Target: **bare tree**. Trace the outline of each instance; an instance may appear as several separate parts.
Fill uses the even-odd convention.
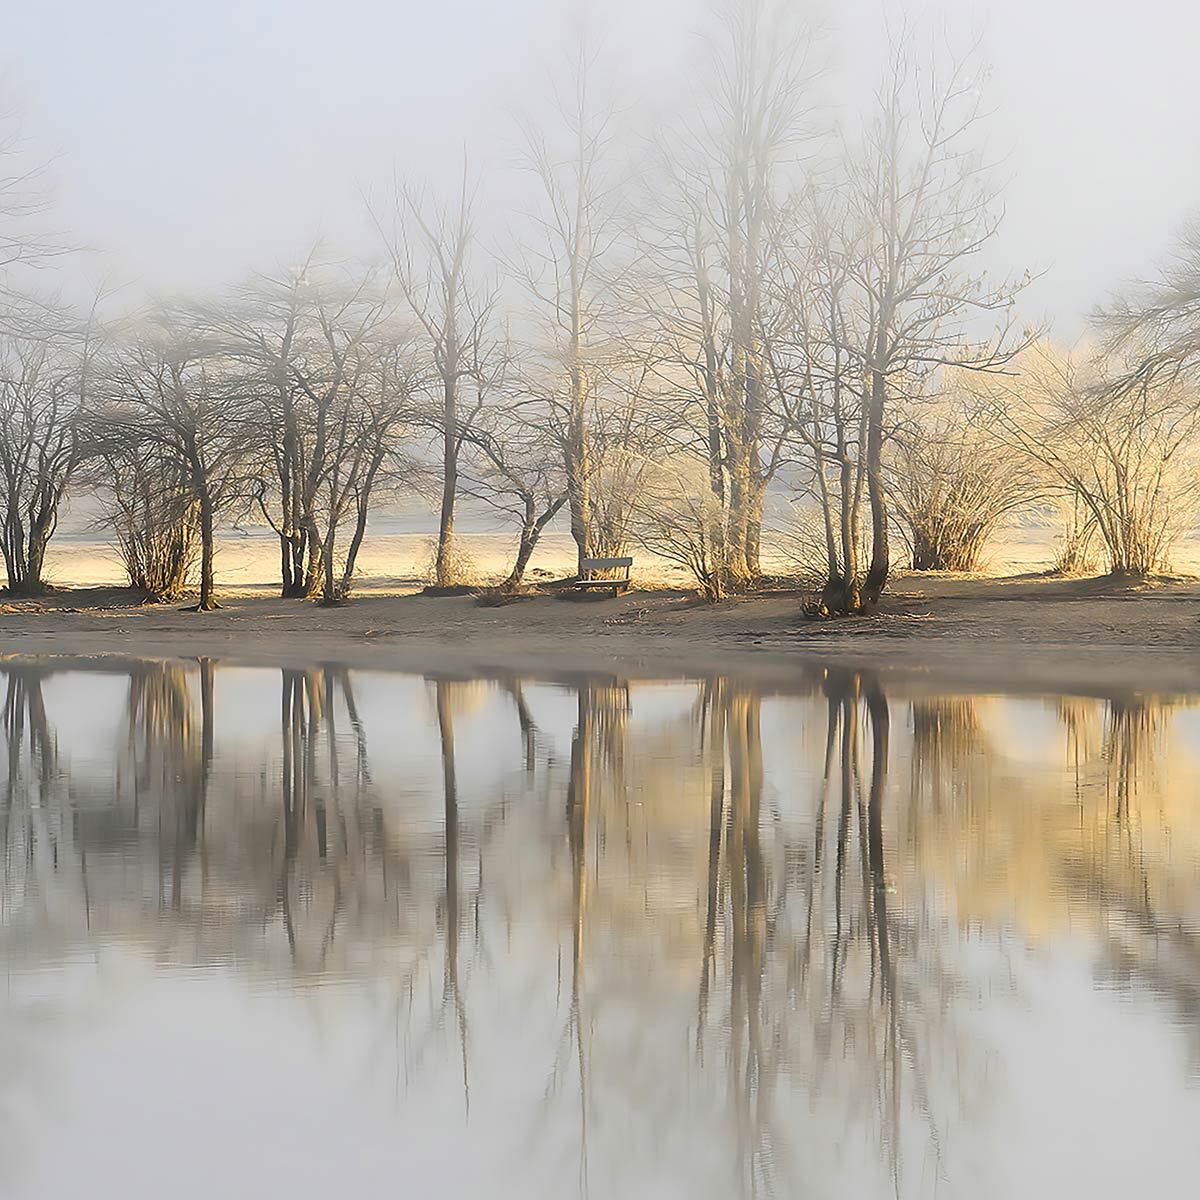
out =
[[[779,463],[781,440],[776,438],[774,452],[765,456],[768,418],[767,397],[770,385],[762,340],[767,323],[765,279],[770,242],[769,227],[778,197],[779,159],[798,150],[808,115],[813,68],[810,57],[811,30],[788,26],[785,9],[752,0],[732,6],[726,18],[727,60],[715,64],[720,109],[717,133],[720,225],[727,283],[728,335],[728,372],[723,417],[726,469],[729,492],[729,564],[733,575],[751,579],[758,575],[763,505],[766,489]]]
[[[513,269],[534,305],[530,317],[538,369],[528,368],[528,386],[537,399],[559,453],[567,482],[571,533],[576,545],[578,571],[584,559],[612,549],[601,544],[595,525],[593,492],[603,448],[596,446],[598,411],[603,403],[605,364],[613,355],[609,260],[619,240],[618,178],[611,165],[613,110],[595,101],[592,58],[582,39],[575,50],[569,84],[557,89],[557,129],[524,128],[526,165],[536,181],[541,204],[528,216],[530,231],[517,253]]]
[[[393,324],[383,324],[359,351],[366,359],[363,373],[358,378],[354,399],[356,429],[353,458],[344,472],[344,487],[351,500],[352,529],[338,594],[348,596],[365,536],[372,504],[379,495],[413,479],[414,468],[402,445],[413,418],[418,376],[408,330]]]
[[[1054,573],[1065,575],[1082,575],[1093,571],[1095,563],[1096,526],[1092,515],[1078,488],[1070,484],[1066,493],[1057,497],[1057,514],[1060,524],[1060,542],[1051,568]]]
[[[815,497],[819,506],[825,580],[820,607],[831,612],[860,578],[867,550],[862,517],[866,493],[866,413],[861,365],[854,355],[850,307],[854,237],[844,194],[831,198],[824,189],[808,187],[779,213],[771,235],[778,245],[774,255],[777,315],[764,346],[774,404],[782,413],[803,469],[796,480],[800,497]]]
[[[980,89],[969,59],[953,63],[944,80],[918,70],[906,46],[897,48],[861,153],[850,160],[851,199],[866,235],[850,272],[859,293],[858,331],[866,335],[856,350],[866,375],[866,475],[872,522],[871,559],[857,602],[877,604],[890,572],[889,523],[884,468],[884,442],[889,432],[889,409],[898,396],[916,393],[931,371],[951,364],[961,370],[994,371],[1006,366],[1023,342],[1009,328],[1015,285],[990,283],[974,263],[997,230],[996,194],[975,141],[983,109]],[[982,314],[999,314],[998,326],[986,337],[970,333]]]
[[[889,495],[885,448],[902,424],[904,406],[935,389],[940,372],[952,367],[962,372],[1002,371],[1026,340],[1011,330],[1011,304],[1020,284],[991,284],[975,263],[996,231],[995,192],[975,140],[981,116],[980,90],[965,61],[954,64],[942,80],[934,70],[918,70],[908,44],[898,45],[859,145],[846,149],[843,177],[834,177],[835,194],[796,206],[801,225],[787,233],[794,257],[783,274],[790,286],[791,333],[774,334],[767,348],[776,395],[809,449],[825,521],[829,570],[818,609],[828,613],[853,613],[877,605],[891,571]],[[868,539],[858,520],[864,492],[870,518],[868,567],[862,572],[859,546]]]
[[[258,510],[279,539],[283,596],[304,597],[336,593],[342,585],[327,572],[329,534],[350,512],[361,513],[364,533],[368,498],[408,398],[410,384],[405,371],[401,394],[378,394],[378,384],[398,382],[398,375],[382,376],[372,354],[385,352],[377,337],[388,317],[388,302],[369,272],[358,274],[318,261],[315,249],[302,265],[276,278],[262,277],[227,300],[204,309],[202,320],[222,354],[238,364],[243,392],[251,402],[247,427],[254,429],[257,478],[252,491]],[[365,446],[373,431],[381,435],[369,452]],[[388,337],[404,336],[393,327]]]
[[[710,86],[698,118],[661,155],[671,183],[649,237],[642,238],[643,261],[661,277],[659,287],[644,290],[669,390],[682,398],[690,427],[707,460],[711,492],[725,516],[723,557],[733,578],[744,583],[759,575],[764,502],[768,487],[786,461],[789,424],[774,399],[766,341],[775,322],[770,278],[779,273],[771,258],[780,247],[771,234],[790,187],[794,187],[809,135],[817,71],[812,52],[814,29],[792,7],[760,0],[739,0],[723,6],[704,76]]]
[[[438,532],[434,561],[435,585],[440,588],[455,586],[453,543],[461,451],[479,416],[497,364],[492,330],[495,290],[478,282],[474,269],[475,233],[474,222],[475,192],[465,163],[462,181],[452,208],[429,202],[413,188],[399,188],[388,226],[373,213],[392,260],[396,282],[404,301],[424,335],[429,364],[428,403],[417,411],[416,418],[435,433],[440,449],[441,479]]]
[[[891,492],[896,509],[907,527],[914,570],[976,571],[979,567],[987,540],[1004,518],[1037,498],[1044,475],[1025,454],[1014,455],[1005,438],[966,393],[952,389],[949,395],[936,398],[930,406],[921,405],[897,433],[889,465]]]
[[[130,585],[155,601],[175,601],[183,596],[200,554],[198,504],[178,459],[158,445],[118,438],[111,439],[90,465],[94,483],[100,494],[105,524],[112,529]]]
[[[201,548],[199,612],[218,608],[214,592],[215,529],[217,518],[245,493],[245,476],[249,445],[245,400],[229,362],[219,357],[212,342],[198,332],[189,314],[164,310],[130,331],[130,337],[113,350],[102,383],[102,404],[95,427],[105,446],[154,447],[177,468],[197,506]]]
[[[1125,379],[1146,382],[1166,380],[1194,381],[1200,365],[1200,221],[1195,221],[1184,228],[1176,249],[1157,280],[1129,290],[1096,314],[1098,327],[1107,335],[1106,349],[1122,361]]]
[[[258,509],[279,539],[283,598],[312,595],[319,583],[320,549],[308,539],[310,524],[305,519],[309,471],[305,456],[303,417],[304,393],[297,376],[306,362],[311,326],[310,256],[304,264],[281,277],[267,277],[240,288],[229,299],[206,310],[204,319],[226,354],[239,365],[246,393],[256,401],[256,453],[258,472],[253,491]]]
[[[717,602],[725,596],[729,573],[725,559],[724,512],[709,485],[705,459],[677,450],[666,463],[647,463],[640,477],[639,502],[634,511],[633,528],[636,541],[659,557],[684,568],[696,583],[706,601]]]
[[[329,358],[339,379],[331,405],[319,400],[321,455],[325,469],[313,490],[320,503],[312,503],[308,519],[311,538],[315,535],[321,548],[323,601],[330,605],[348,596],[358,554],[365,535],[372,496],[385,464],[394,456],[396,436],[410,412],[407,404],[411,387],[402,346],[365,344],[353,333],[349,342],[322,308],[321,324],[327,340]],[[338,576],[335,549],[339,530],[345,523],[352,526],[351,541]]]
[[[519,400],[495,406],[472,436],[472,456],[467,468],[467,492],[517,522],[519,531],[513,565],[498,589],[500,595],[510,595],[521,588],[528,565],[544,530],[568,502],[568,487],[559,457],[545,443],[542,425],[530,419],[531,409]]]
[[[85,334],[75,346],[61,341],[7,336],[0,347],[0,547],[3,551],[9,591],[28,594],[44,590],[43,572],[46,550],[57,526],[59,509],[68,486],[81,463],[80,416],[91,351],[91,339]]]
[[[989,415],[1010,445],[1046,471],[1064,497],[1081,502],[1102,542],[1111,574],[1143,576],[1166,570],[1172,545],[1194,518],[1200,466],[1196,436],[1200,415],[1195,395],[1174,372],[1162,376],[1141,369],[1142,362],[1118,366],[1114,362],[1059,353],[1040,342],[1020,358],[1021,374],[1014,380],[987,380],[984,390],[991,403]]]

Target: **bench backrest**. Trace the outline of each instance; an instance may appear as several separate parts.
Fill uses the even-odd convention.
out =
[[[633,563],[632,557],[616,557],[614,558],[595,558],[583,559],[580,564],[583,572],[598,570],[606,570],[622,568],[631,568]]]

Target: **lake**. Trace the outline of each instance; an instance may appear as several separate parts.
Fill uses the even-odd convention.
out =
[[[1167,1196],[1200,1170],[1200,697],[1123,692],[1097,696],[953,692],[936,683],[826,666],[798,667],[786,686],[719,674],[664,678],[488,672],[430,677],[321,664],[279,670],[224,663],[52,658],[0,659],[4,754],[0,902],[0,1195],[25,1200],[247,1197],[966,1197]]]

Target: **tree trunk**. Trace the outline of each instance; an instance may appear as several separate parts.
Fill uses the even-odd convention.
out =
[[[582,576],[584,560],[591,556],[591,540],[590,449],[581,414],[572,418],[572,427],[569,434],[566,463],[571,533],[577,548],[577,575]]]
[[[36,518],[27,536],[22,525],[12,536],[12,544],[5,538],[4,554],[7,571],[8,589],[11,593],[30,596],[37,595],[45,590],[42,574],[49,537],[40,520]]]
[[[292,574],[291,544],[290,538],[282,531],[279,535],[281,562],[281,598],[287,598],[292,595],[294,586]]]
[[[458,582],[453,576],[453,564],[451,560],[458,472],[457,468],[456,433],[452,436],[448,423],[444,442],[442,498],[440,510],[438,539],[435,561],[435,582],[438,587],[448,587]]]
[[[200,595],[196,610],[203,612],[211,611],[217,607],[214,595],[214,518],[212,502],[207,487],[200,489],[201,572]]]
[[[305,518],[304,539],[304,549],[306,561],[302,590],[300,594],[303,598],[314,599],[321,594],[323,579],[323,547],[316,521],[310,516]]]
[[[356,523],[348,549],[342,580],[342,594],[344,598],[349,596],[356,565],[357,557],[365,537],[369,514],[369,500],[371,484],[370,475],[357,501]]]
[[[845,615],[859,611],[861,600],[858,518],[858,483],[856,466],[850,455],[840,429],[837,458],[839,474],[838,545],[840,552],[840,564],[836,553],[830,558],[831,566],[821,597],[821,608],[830,615]]]
[[[761,577],[761,562],[760,558],[762,521],[765,487],[764,483],[755,481],[752,486],[747,514],[745,554],[748,579],[755,580]]]
[[[17,567],[7,530],[5,528],[2,547],[5,564],[8,589],[11,593],[17,589],[18,576]]]
[[[26,574],[25,557],[25,538],[24,527],[15,503],[10,501],[9,511],[5,520],[3,544],[9,591],[19,593],[23,591]]]
[[[310,594],[306,564],[309,558],[309,542],[308,529],[305,523],[307,516],[302,485],[303,473],[297,464],[289,473],[291,496],[289,511],[285,528],[289,536],[291,559],[291,598],[303,598]]]
[[[289,540],[290,552],[292,562],[291,571],[291,589],[289,594],[290,598],[302,598],[307,595],[306,568],[308,539],[304,529],[294,528]]]
[[[501,592],[511,592],[520,587],[529,561],[535,548],[538,537],[536,525],[527,521],[523,523],[519,539],[517,553],[513,566],[508,576],[501,585]]]
[[[525,501],[525,511],[514,564],[508,576],[499,588],[503,592],[511,592],[520,587],[529,562],[545,527],[555,516],[566,501],[566,497],[561,497],[550,505],[540,516],[536,515],[535,501],[532,496],[526,496]]]
[[[298,500],[296,484],[297,435],[294,407],[286,360],[286,354],[292,344],[289,336],[286,345],[285,355],[278,365],[276,384],[281,406],[283,433],[279,464],[281,511],[280,529],[282,578],[281,594],[283,598],[292,598],[299,594],[302,581],[302,563],[296,562],[295,541],[297,534]]]
[[[872,368],[867,427],[867,482],[872,524],[872,556],[862,593],[862,606],[872,608],[877,604],[886,585],[890,571],[889,550],[889,529],[886,491],[884,485],[882,463],[883,431],[886,397],[886,378],[881,369]]]
[[[729,494],[728,524],[726,539],[729,573],[734,580],[744,584],[749,578],[751,573],[746,553],[748,543],[750,476],[747,462],[741,446],[736,444],[730,446],[728,454],[730,483]]]
[[[43,578],[44,561],[49,539],[48,532],[36,526],[30,536],[26,560],[26,568],[23,589],[27,594],[36,594],[46,590]]]
[[[565,461],[570,509],[570,527],[577,549],[577,576],[583,577],[584,560],[594,554],[591,505],[591,452],[587,417],[589,382],[584,365],[585,339],[585,305],[581,263],[584,222],[582,211],[577,209],[573,233],[574,243],[568,248],[569,264],[568,290],[570,318],[568,351],[570,404]]]
[[[452,314],[448,313],[448,329],[446,337],[449,353],[443,372],[443,476],[438,538],[435,559],[435,584],[441,589],[459,582],[453,578],[453,564],[451,558],[458,473],[459,432],[458,417],[458,376],[456,330]]]
[[[829,483],[824,455],[818,446],[816,450],[816,462],[818,489],[821,506],[826,558],[826,581],[831,581],[839,575],[840,571]]]
[[[336,531],[336,523],[332,523],[322,547],[322,554],[323,604],[330,606],[337,604],[340,599],[334,569],[334,546]]]

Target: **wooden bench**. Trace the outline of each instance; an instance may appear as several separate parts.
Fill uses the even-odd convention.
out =
[[[616,557],[612,558],[591,558],[581,560],[581,576],[573,583],[576,588],[585,591],[591,589],[610,589],[614,597],[631,587],[632,557]],[[624,575],[615,577],[611,574],[597,578],[594,572],[613,572],[624,569]]]

